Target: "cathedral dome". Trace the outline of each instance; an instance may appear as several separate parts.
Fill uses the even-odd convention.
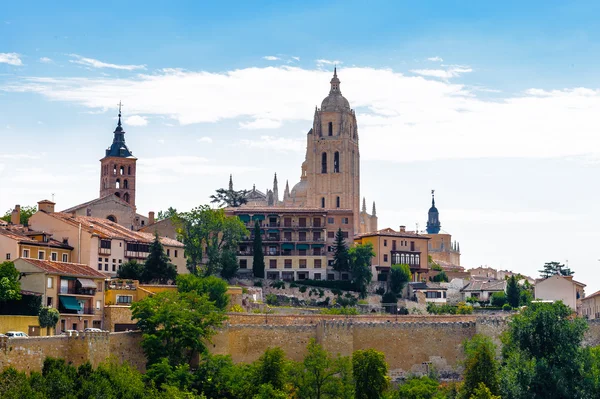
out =
[[[340,88],[340,81],[337,76],[337,68],[334,68],[334,73],[333,77],[330,82],[331,88],[329,94],[322,102],[321,107],[321,111],[335,111],[350,110],[350,106],[348,100],[342,96]]]
[[[291,191],[291,197],[295,199],[298,198],[306,197],[307,191],[307,184],[306,180],[302,180],[294,186]]]

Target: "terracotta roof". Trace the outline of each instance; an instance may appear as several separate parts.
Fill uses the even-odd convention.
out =
[[[600,296],[600,291],[598,291],[594,293],[583,298],[581,299],[584,300],[585,300],[597,297],[598,296]]]
[[[72,214],[58,212],[47,214],[53,217],[75,226],[79,226],[80,222],[83,229],[102,238],[115,239],[122,239],[128,241],[147,243],[153,242],[154,238],[154,234],[150,233],[130,230],[125,227],[106,219],[93,217],[72,215]],[[184,247],[183,243],[171,238],[164,237],[160,237],[160,240],[163,245],[178,247]]]
[[[324,214],[331,213],[353,213],[352,209],[328,209],[320,208],[298,207],[263,207],[244,206],[240,207],[230,207],[224,208],[226,213],[241,214],[248,214],[291,213],[320,213]]]
[[[74,248],[69,245],[62,242],[51,238],[52,234],[45,232],[39,232],[30,230],[26,227],[20,226],[5,226],[0,228],[0,235],[18,241],[19,243],[38,246],[67,249],[71,250]],[[48,242],[37,241],[29,237],[36,234],[44,234],[49,236]]]
[[[356,235],[355,238],[359,238],[373,236],[385,236],[400,237],[413,238],[430,239],[429,237],[415,233],[411,232],[397,232],[390,228],[385,228],[387,229],[383,229],[373,232],[365,233]]]
[[[132,207],[132,205],[128,203],[114,194],[109,194],[102,197],[98,198],[92,200],[72,207],[64,210],[61,212],[66,213],[70,213],[80,209],[99,202],[105,199],[110,197],[114,197],[113,199],[116,201],[120,202],[124,205],[126,205],[130,207]]]
[[[70,276],[79,276],[97,278],[106,278],[106,275],[84,264],[61,262],[57,262],[46,260],[42,260],[26,258],[20,258],[17,260],[21,260],[31,264],[51,274],[56,274]]]

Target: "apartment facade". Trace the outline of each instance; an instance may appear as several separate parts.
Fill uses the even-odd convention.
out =
[[[0,227],[0,251],[1,261],[9,261],[14,260],[20,257],[55,261],[70,262],[72,257],[73,247],[66,242],[54,239],[48,232],[40,231],[34,231],[24,226],[7,225]]]
[[[151,233],[134,231],[107,219],[82,216],[58,212],[49,212],[39,211],[30,218],[30,224],[34,229],[49,232],[74,246],[72,256],[73,262],[86,264],[108,276],[116,276],[118,270],[123,263],[133,260],[143,263],[149,254],[149,248],[155,236]],[[187,273],[183,244],[176,240],[165,237],[159,237],[166,253],[180,274]]]
[[[42,305],[58,309],[60,313],[60,318],[55,332],[60,333],[66,330],[82,330],[89,327],[103,328],[104,306],[104,281],[106,277],[103,273],[94,270],[86,265],[64,262],[57,262],[46,260],[18,258],[14,261],[15,267],[21,274],[21,289],[42,294]]]
[[[372,243],[375,254],[372,260],[372,266],[373,280],[382,281],[387,281],[391,266],[397,264],[407,264],[410,268],[414,282],[421,281],[422,275],[428,272],[429,268],[428,263],[428,237],[412,232],[407,232],[404,226],[400,226],[400,231],[394,231],[391,227],[374,232],[357,235],[354,239],[355,244],[361,244]]]
[[[237,216],[246,226],[250,232],[250,236],[240,243],[237,254],[240,276],[252,276],[254,231],[256,222],[260,226],[265,262],[265,277],[269,279],[291,281],[309,279],[323,280],[350,279],[349,273],[338,273],[333,270],[333,248],[336,233],[340,228],[349,246],[352,242],[353,230],[353,210],[329,210],[317,208],[276,208],[272,207],[260,208],[243,207],[239,208],[226,208],[226,215]]]

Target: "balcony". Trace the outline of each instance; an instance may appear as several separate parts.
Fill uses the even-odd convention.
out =
[[[125,257],[128,258],[146,259],[147,258],[149,253],[147,252],[130,251],[126,250],[125,253]]]
[[[59,306],[59,312],[60,314],[79,315],[92,315],[99,314],[102,312],[99,310],[94,309],[96,308],[90,307],[86,307],[83,309],[78,311],[74,310],[66,309],[61,306],[60,308]]]
[[[111,255],[111,249],[109,248],[99,248],[98,250],[98,254],[103,255]]]
[[[59,294],[62,295],[67,295],[86,296],[94,296],[96,293],[96,289],[86,288],[68,288],[61,287],[60,290]]]

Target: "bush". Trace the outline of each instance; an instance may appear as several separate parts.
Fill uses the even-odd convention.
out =
[[[357,298],[351,295],[348,297],[349,296],[344,297],[338,296],[335,301],[336,304],[343,307],[354,306],[357,304],[358,300]]]
[[[408,309],[406,307],[402,306],[403,307],[398,308],[398,314],[403,315],[408,315],[409,313]]]
[[[397,298],[395,294],[391,292],[387,292],[382,296],[382,300],[381,303],[389,304],[393,304],[397,303]]]
[[[244,308],[241,306],[237,304],[236,304],[232,306],[229,311],[232,312],[241,313],[245,312]]]
[[[383,295],[385,292],[385,288],[381,287],[378,287],[375,292],[378,295]]]
[[[456,314],[472,314],[473,312],[473,306],[468,305],[463,302],[460,302],[458,305]]]
[[[277,296],[274,294],[267,294],[265,300],[265,302],[269,305],[277,305],[278,301]]]
[[[331,290],[332,294],[336,296],[341,296],[343,294],[341,290],[336,288],[332,289]]]
[[[491,302],[492,306],[501,307],[505,304],[506,304],[506,296],[504,292],[497,292],[493,294],[492,293]]]
[[[275,281],[271,283],[270,287],[277,289],[285,289],[285,282],[281,281]]]
[[[306,279],[308,280],[302,280],[301,284],[316,287],[326,288],[333,289],[337,289],[345,291],[357,291],[356,287],[352,283],[352,281],[348,280],[312,280]]]
[[[300,285],[299,290],[301,293],[305,293],[307,289],[307,287],[305,286],[301,286]]]
[[[263,285],[262,281],[256,280],[258,281],[254,281],[254,286],[257,287],[263,287]]]
[[[291,284],[290,282],[289,288],[297,288],[298,286],[296,283],[292,282]]]
[[[478,301],[480,300],[476,297],[472,296],[470,298],[469,296],[466,300],[467,303],[471,303],[472,304],[480,302]]]
[[[513,308],[509,305],[511,304],[506,303],[502,306],[502,310],[505,311],[511,311]]]
[[[320,313],[322,314],[335,315],[358,315],[358,312],[356,308],[350,307],[343,307],[339,308],[334,308],[322,309]]]

